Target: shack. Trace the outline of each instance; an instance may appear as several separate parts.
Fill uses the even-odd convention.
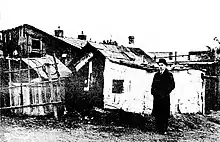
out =
[[[73,72],[73,75],[70,81],[68,89],[69,94],[67,96],[69,102],[70,110],[74,108],[85,109],[85,108],[94,106],[106,109],[122,109],[125,111],[143,114],[150,114],[153,106],[153,97],[151,94],[151,85],[155,71],[157,70],[157,64],[142,50],[138,48],[134,48],[88,42],[88,44],[82,49],[85,55],[84,57],[75,64],[71,63],[69,67]],[[184,68],[176,66],[170,68],[174,75],[176,86],[171,95],[171,114],[180,113],[195,113],[199,112],[204,113],[205,103],[205,83],[202,77],[203,71],[188,68]]]
[[[145,66],[150,66],[152,59],[142,50],[138,48],[132,48],[121,46],[112,45],[99,43],[88,42],[82,49],[84,56],[78,62],[74,63],[74,62],[70,63],[68,67],[70,68],[73,73],[72,77],[69,81],[67,88],[67,100],[70,111],[73,109],[83,109],[94,106],[104,108],[105,104],[106,97],[110,94],[107,91],[110,84],[112,90],[112,94],[116,95],[120,95],[124,93],[127,89],[131,88],[135,88],[135,82],[138,82],[138,78],[139,74],[135,72],[141,72],[141,74],[145,74],[147,72],[143,69],[147,67]],[[130,74],[126,76],[124,72],[128,67]],[[116,74],[109,72],[110,69],[115,70]],[[142,90],[142,86],[137,86],[138,88]],[[111,75],[111,79],[109,78]]]
[[[21,60],[17,59],[8,58],[9,62],[9,85],[10,103],[10,107],[12,112],[17,114],[34,115],[46,115],[50,114],[54,112],[54,106],[57,106],[63,102],[65,94],[64,78],[68,77],[72,72],[59,60],[55,56],[46,55],[45,57],[37,58],[21,58]]]

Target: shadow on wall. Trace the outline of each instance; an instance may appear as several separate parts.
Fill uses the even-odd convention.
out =
[[[99,91],[94,89],[97,89],[92,87],[90,91],[84,91],[84,80],[85,80],[83,76],[76,75],[72,75],[69,79],[66,79],[66,89],[65,100],[67,111],[72,112],[76,110],[76,111],[83,112],[89,110],[90,110],[94,107],[96,107],[103,108],[104,104],[103,99],[103,94],[99,93]]]

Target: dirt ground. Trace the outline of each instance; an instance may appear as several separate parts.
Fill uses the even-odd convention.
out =
[[[122,142],[127,141],[132,141],[167,142],[165,141],[174,142],[204,142],[208,141],[211,142],[215,142],[220,141],[220,112],[212,111],[210,115],[192,114],[186,114],[176,115],[175,117],[171,117],[169,123],[169,131],[167,135],[163,135],[157,134],[154,128],[154,118],[150,116],[141,117],[137,115],[126,113],[117,112],[111,113],[102,113],[92,112],[87,115],[83,115],[78,113],[73,113],[66,115],[62,117],[58,120],[53,119],[53,117],[28,117],[24,116],[20,117],[16,116],[8,115],[1,116],[0,134],[0,141],[3,142],[71,142],[78,141],[83,142],[100,141],[118,141]]]

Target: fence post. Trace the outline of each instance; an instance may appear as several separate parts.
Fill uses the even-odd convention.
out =
[[[220,95],[219,97],[220,89],[220,77],[218,74],[217,76],[218,78],[217,85],[218,83],[217,87],[217,91],[215,95],[216,95],[216,108],[214,109],[219,110],[220,108]]]
[[[3,81],[2,77],[3,69],[3,63],[1,62],[3,62],[0,57],[0,87],[2,91],[3,86],[2,79]]]
[[[175,51],[174,64],[177,64],[177,51]]]
[[[50,67],[52,64],[51,65],[49,61],[44,64],[47,66],[48,77],[51,93],[50,102],[53,101],[54,101],[55,95],[52,81]],[[52,106],[53,107],[54,115],[55,119],[58,119],[57,107],[54,103]],[[46,60],[49,60],[47,56],[46,55]]]
[[[203,83],[202,86],[203,90],[202,97],[202,114],[205,114],[205,106],[206,108],[205,103],[206,105],[205,100],[206,95],[205,97],[206,93],[205,94],[206,90],[206,81],[207,83],[206,79],[203,79]]]
[[[4,104],[0,104],[0,107],[2,107],[6,106],[6,99],[7,98],[3,97],[4,92],[5,91],[1,92],[3,89],[3,76],[2,78],[3,74],[3,67],[4,69],[3,62],[4,62],[2,57],[2,60],[0,56],[0,99],[1,99],[0,102],[2,102],[1,100],[3,100],[3,103]],[[0,114],[1,116],[1,111]]]
[[[60,79],[60,74],[58,69],[58,65],[56,64],[58,64],[56,60],[56,55],[54,52],[53,57],[54,63],[54,67],[56,71],[57,79],[58,79],[56,87],[57,89],[57,94],[56,98],[57,96],[56,101],[62,101],[63,103],[63,99],[61,95],[63,94],[60,92],[61,87],[60,89],[61,85],[59,84],[61,84]],[[64,112],[66,112],[65,104],[64,106],[62,105],[60,106],[64,108]]]
[[[12,87],[11,89],[12,85],[11,82],[12,84],[11,75],[11,59],[10,59],[8,54],[8,58],[9,72],[9,95],[10,99],[9,97],[10,101],[10,106],[12,106]]]

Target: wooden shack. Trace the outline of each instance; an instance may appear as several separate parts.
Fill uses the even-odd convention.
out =
[[[148,55],[144,53],[144,51],[138,48],[131,48],[120,46],[88,42],[86,46],[82,48],[84,55],[78,62],[74,63],[70,63],[68,67],[73,71],[73,75],[68,84],[68,92],[67,96],[68,100],[67,101],[70,107],[69,109],[82,109],[94,106],[104,108],[104,98],[106,94],[105,89],[107,84],[111,83],[115,93],[120,95],[125,89],[123,85],[125,82],[127,85],[129,80],[125,80],[121,77],[114,78],[113,80],[109,80],[106,82],[107,78],[111,75],[107,74],[109,67],[109,62],[113,64],[115,70],[123,69],[128,66],[133,70],[133,76],[138,75],[134,72],[141,70],[140,68],[144,68],[144,66],[148,65],[152,60]]]
[[[69,108],[70,110],[74,108],[81,107],[80,109],[94,106],[106,109],[122,109],[125,111],[146,114],[151,114],[153,103],[153,97],[150,91],[151,85],[157,64],[142,50],[138,48],[131,48],[120,46],[92,43],[90,42],[82,49],[85,55],[81,60],[74,64],[70,64],[69,68],[73,71],[73,75],[70,81],[68,89],[70,93],[67,96],[69,102],[69,106],[75,105]],[[199,112],[204,113],[204,107],[205,109],[204,101],[205,95],[204,82],[201,75],[202,71],[191,69],[179,69],[177,70],[173,70],[174,78],[177,86],[171,95],[171,113],[194,113]]]
[[[23,58],[34,57],[42,57],[48,54],[53,55],[51,54],[55,53],[58,59],[63,61],[64,64],[64,62],[68,63],[73,60],[75,61],[79,59],[81,54],[81,46],[85,46],[86,42],[85,40],[75,39],[64,37],[64,31],[60,29],[59,30],[55,30],[55,34],[51,35],[33,26],[26,24],[24,24],[17,27],[0,31],[1,38],[0,42],[2,45],[2,49],[0,49],[1,50],[3,51],[4,57],[10,56],[11,57],[18,56]],[[65,59],[62,59],[63,55],[65,55]],[[62,35],[58,34],[62,31]]]

